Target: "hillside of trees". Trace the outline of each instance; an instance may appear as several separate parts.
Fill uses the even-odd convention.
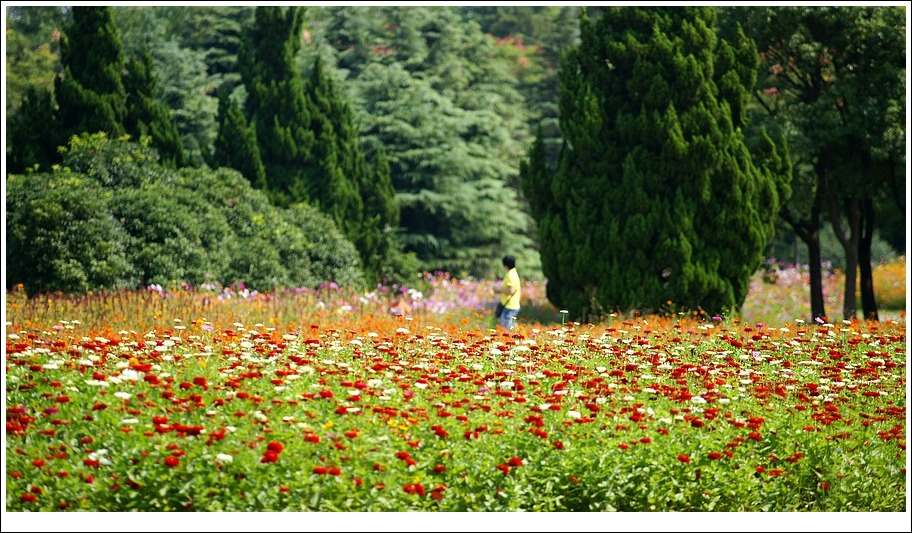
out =
[[[860,273],[861,303],[855,302],[855,277],[847,276],[844,316],[878,316],[869,271],[877,260],[905,252],[905,40],[905,7],[423,7],[419,6],[293,7],[200,6],[94,7],[5,6],[7,115],[5,160],[8,286],[22,282],[31,293],[53,290],[71,292],[169,282],[237,282],[265,290],[327,282],[367,287],[412,279],[420,271],[445,271],[457,276],[498,277],[502,255],[514,254],[524,278],[548,280],[549,300],[585,319],[610,311],[659,310],[668,304],[715,313],[741,306],[750,274],[772,260],[799,260],[811,265],[810,317],[827,316],[818,288],[825,263]]]

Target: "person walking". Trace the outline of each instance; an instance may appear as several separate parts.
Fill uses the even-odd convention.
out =
[[[515,319],[520,310],[521,290],[520,278],[516,269],[515,261],[515,257],[511,255],[505,255],[502,260],[502,264],[505,270],[502,285],[494,287],[493,291],[500,296],[500,301],[495,312],[498,325],[508,331],[512,330]]]

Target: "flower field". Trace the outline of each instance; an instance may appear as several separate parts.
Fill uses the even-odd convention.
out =
[[[354,296],[336,288],[265,295],[235,289],[134,291],[67,299],[7,293],[5,335],[6,507],[7,511],[830,511],[907,512],[907,367],[905,322],[759,323],[727,318],[620,317],[598,326],[522,321],[512,333],[489,329],[485,283],[465,284],[444,278],[433,280],[427,294],[413,292],[415,316],[401,317],[385,313],[385,292]],[[543,290],[531,284],[524,290],[532,308],[545,313]]]

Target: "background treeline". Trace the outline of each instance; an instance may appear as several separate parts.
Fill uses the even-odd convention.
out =
[[[744,276],[768,259],[808,262],[818,277],[822,263],[864,271],[865,265],[905,252],[905,73],[903,8],[653,8],[507,7],[127,7],[83,8],[7,6],[7,284],[25,283],[29,290],[81,290],[141,283],[214,279],[265,288],[326,281],[403,282],[420,270],[446,270],[456,275],[497,276],[502,254],[516,254],[525,277],[549,279],[549,298],[580,316],[611,308],[654,308],[672,296],[678,305],[723,310],[743,302]],[[767,179],[777,193],[744,226],[742,268],[725,273],[715,249],[732,247],[723,237],[690,242],[698,232],[653,233],[652,227],[685,226],[702,213],[688,189],[666,199],[654,193],[689,180],[688,165],[717,157],[691,146],[695,137],[715,135],[733,126],[724,136],[751,153],[751,162],[732,163],[746,172],[745,191]],[[251,232],[212,228],[198,212],[233,208],[204,190],[234,190],[263,229],[256,244],[242,244]],[[73,197],[98,203],[91,233],[73,219],[49,217],[43,202],[63,211],[67,188],[96,187]],[[732,221],[741,216],[741,192],[707,196]],[[706,247],[703,265],[669,294],[676,273],[692,268],[695,247]],[[612,218],[665,211],[664,215],[629,228],[611,225]],[[649,147],[670,131],[681,160],[662,160],[662,146]],[[651,288],[652,299],[598,282],[598,277]],[[639,245],[651,238],[664,239],[664,265]],[[724,100],[719,125],[710,127],[701,114]],[[97,178],[119,172],[129,159],[139,180]],[[336,259],[319,247],[338,237],[347,242]],[[92,153],[108,153],[111,170],[92,170]],[[690,102],[693,90],[715,74],[712,90]],[[743,190],[722,171],[710,181]],[[655,283],[617,269],[649,270]],[[296,244],[280,243],[281,227],[295,233]],[[31,235],[41,216],[47,236]],[[209,234],[237,239],[235,249]],[[812,315],[824,315],[812,292]],[[611,62],[625,48],[629,63]],[[147,141],[132,147],[121,138]]]

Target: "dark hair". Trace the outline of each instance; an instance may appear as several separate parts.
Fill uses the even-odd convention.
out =
[[[503,266],[505,266],[511,269],[516,267],[515,266],[515,257],[511,255],[507,255],[503,257],[502,262]]]

